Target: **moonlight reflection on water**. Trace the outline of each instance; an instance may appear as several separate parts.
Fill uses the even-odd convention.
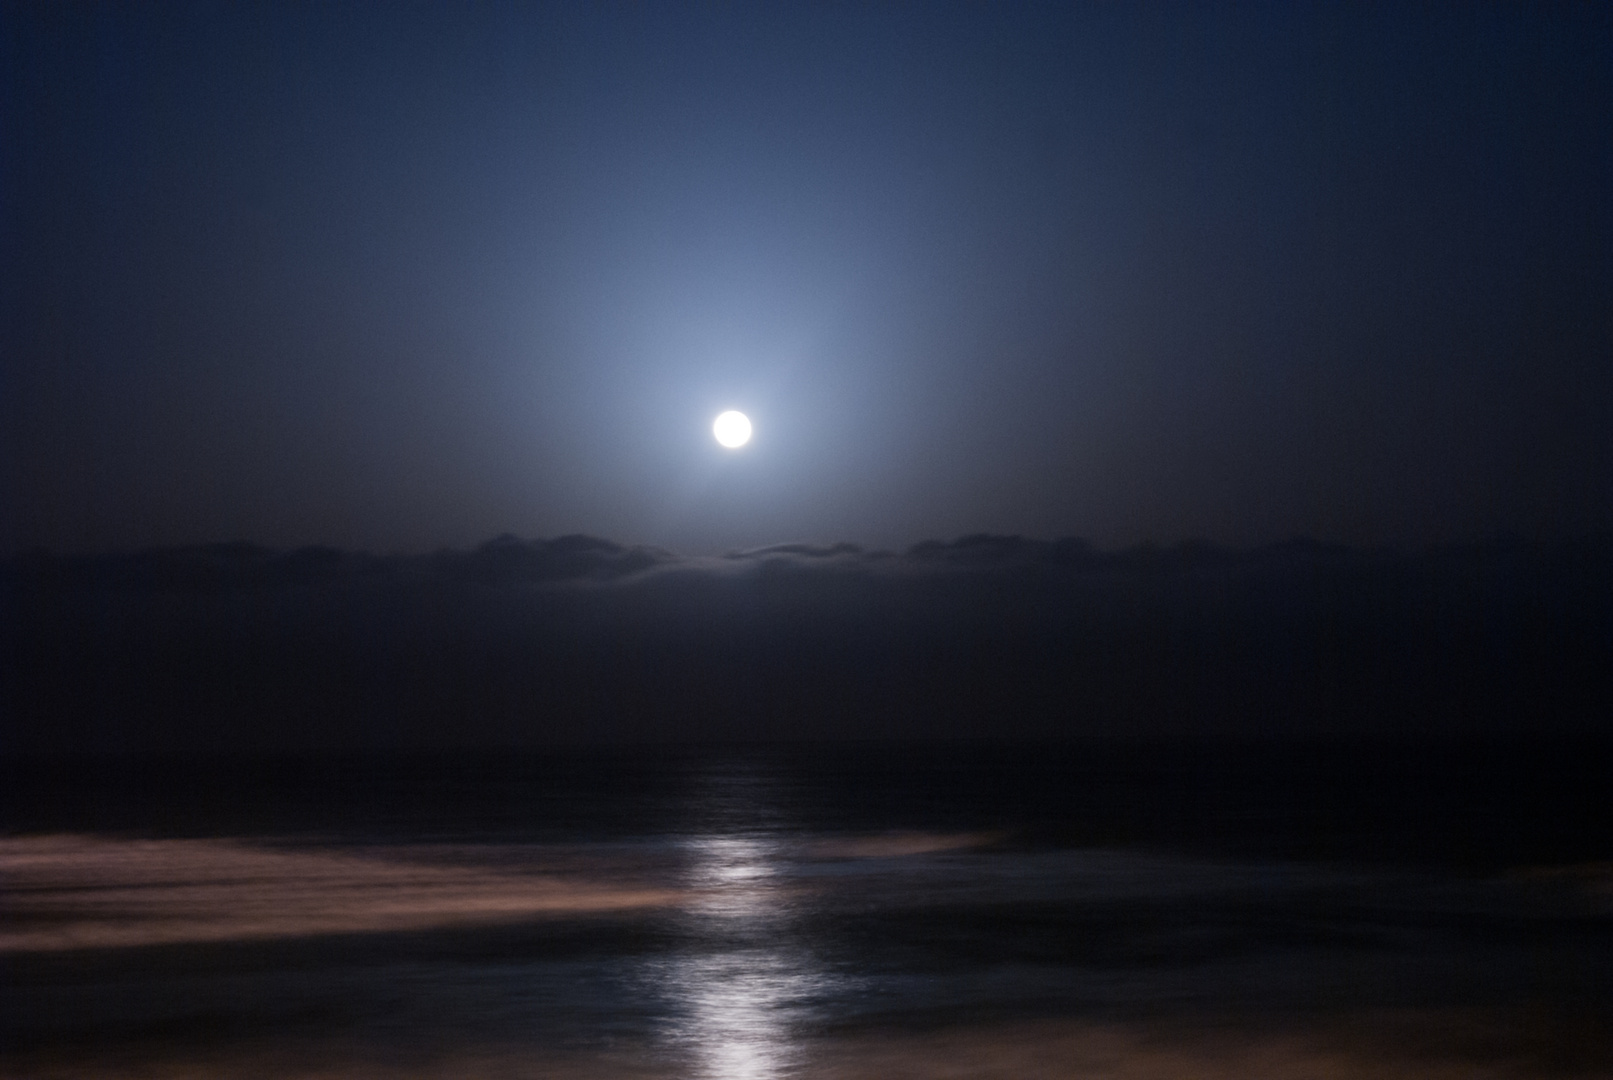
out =
[[[1064,842],[1014,830],[990,805],[955,810],[970,789],[948,777],[946,806],[934,809],[931,784],[903,794],[889,770],[873,778],[893,790],[857,799],[843,774],[719,762],[669,774],[658,791],[591,779],[563,797],[580,824],[558,829],[554,785],[533,784],[527,823],[512,831],[445,802],[424,826],[245,833],[204,837],[30,831],[0,837],[0,955],[10,993],[0,1014],[0,1075],[82,1080],[156,1080],[249,1075],[271,1080],[747,1080],[1037,1077],[1091,1080],[1345,1080],[1577,1080],[1613,1076],[1604,1004],[1610,997],[1609,871],[1602,861],[1485,872],[1433,863],[1243,857]],[[1119,789],[1131,800],[1171,798],[1161,785]]]
[[[791,935],[788,893],[779,876],[776,843],[744,834],[693,837],[686,846],[693,860],[688,872],[695,898],[683,915],[690,947],[661,971],[661,990],[672,1002],[670,1040],[690,1053],[698,1076],[711,1080],[772,1080],[792,1073],[802,1058],[793,1026],[802,1019],[812,997],[825,990],[828,979]]]

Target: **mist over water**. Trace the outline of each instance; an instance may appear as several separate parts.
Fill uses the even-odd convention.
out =
[[[1613,1071],[1613,878],[1603,820],[1560,821],[1577,784],[1560,759],[1483,764],[1449,753],[1417,798],[1445,813],[1400,816],[1412,794],[1379,781],[1384,819],[1342,818],[1313,775],[1280,785],[1302,756],[1266,754],[1267,785],[1215,783],[1231,765],[1139,768],[1136,754],[931,749],[575,755],[502,762],[468,759],[132,765],[66,795],[60,763],[11,764],[0,853],[0,967],[6,992],[0,1074],[62,1077],[686,1077],[761,1080],[808,1076],[1285,1077],[1593,1077]],[[1544,808],[1501,837],[1476,811],[1502,775]],[[1336,755],[1331,771],[1369,787],[1360,752]],[[1546,775],[1558,777],[1557,803],[1538,793]]]

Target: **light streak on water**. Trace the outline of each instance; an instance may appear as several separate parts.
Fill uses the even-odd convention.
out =
[[[658,972],[662,991],[670,1001],[674,1019],[668,1030],[669,1041],[690,1055],[696,1075],[706,1080],[775,1080],[798,1072],[803,1054],[796,1027],[808,1014],[814,997],[830,991],[830,981],[791,933],[791,889],[780,873],[780,847],[771,839],[742,835],[705,835],[688,838],[686,848],[691,860],[686,879],[693,897],[682,918],[691,945]]]

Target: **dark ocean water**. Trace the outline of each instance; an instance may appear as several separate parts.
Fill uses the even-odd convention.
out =
[[[7,1076],[703,1077],[754,1080],[799,1076],[1092,1077],[1613,1076],[1613,837],[1605,785],[1613,759],[1604,745],[1309,744],[1255,746],[869,747],[673,750],[259,760],[11,760],[3,778],[0,1073]]]

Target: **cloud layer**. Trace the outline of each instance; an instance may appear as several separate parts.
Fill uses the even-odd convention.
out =
[[[282,552],[239,543],[95,557],[23,556],[4,565],[5,746],[12,750],[224,750],[524,745],[631,740],[968,737],[1231,736],[1328,732],[1419,735],[1605,730],[1613,695],[1613,545],[1602,539],[1546,546],[1507,542],[1404,554],[1297,542],[1241,552],[1200,544],[1101,552],[1081,541],[979,535],[887,553],[847,544],[784,544],[707,558],[574,535],[551,540],[496,539],[472,550],[392,557],[317,548]]]

